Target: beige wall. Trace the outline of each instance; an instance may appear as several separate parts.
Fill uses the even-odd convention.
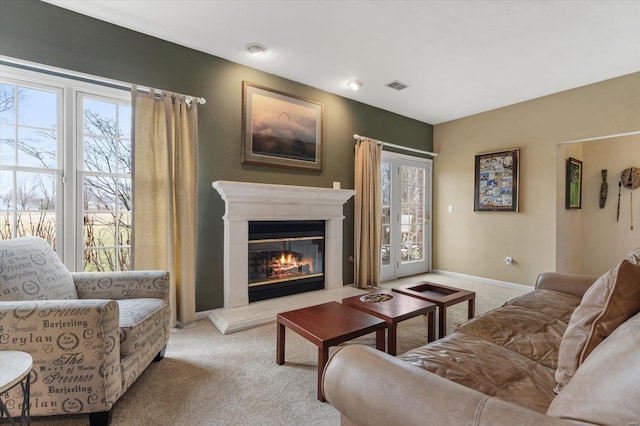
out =
[[[580,253],[583,273],[593,275],[600,275],[616,264],[620,258],[640,246],[640,189],[633,191],[633,212],[634,230],[630,230],[631,200],[632,190],[621,187],[619,222],[616,222],[616,217],[618,194],[618,184],[622,170],[629,167],[640,167],[640,134],[582,143],[584,156],[582,227],[582,249]],[[607,181],[609,186],[608,198],[604,208],[599,209],[599,194],[602,181],[601,170],[608,169]]]
[[[434,151],[440,154],[434,161],[434,226],[433,269],[448,271],[509,282],[533,285],[539,272],[556,270],[557,253],[556,238],[557,211],[558,195],[558,144],[569,141],[640,131],[640,72],[438,125],[434,129]],[[520,147],[520,213],[477,213],[473,211],[474,179],[474,157],[477,153],[502,149]],[[514,266],[505,266],[504,256],[514,256]],[[446,212],[449,205],[453,205],[453,213]]]
[[[582,245],[583,215],[584,209],[566,209],[566,164],[567,158],[571,157],[583,162],[583,172],[585,168],[584,166],[583,143],[563,143],[558,145],[558,151],[556,167],[557,171],[556,184],[556,272],[581,273],[582,269]],[[583,207],[585,203],[583,198]],[[583,189],[583,197],[585,193]]]

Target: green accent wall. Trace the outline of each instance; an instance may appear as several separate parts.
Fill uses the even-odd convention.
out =
[[[34,0],[0,0],[0,55],[11,57],[117,80],[206,98],[207,103],[199,108],[198,216],[198,246],[196,294],[197,312],[221,307],[223,303],[223,226],[224,202],[210,184],[217,180],[225,180],[323,187],[330,188],[333,181],[340,181],[343,188],[353,188],[354,141],[351,135],[355,133],[409,147],[433,151],[433,127],[428,124],[319,90],[309,86],[250,68],[213,56]],[[324,103],[324,164],[321,173],[241,164],[241,132],[242,84],[244,80]],[[353,265],[347,259],[353,252],[354,209],[352,200],[345,206],[343,277],[345,284],[353,283]],[[185,32],[190,30],[185,22]]]

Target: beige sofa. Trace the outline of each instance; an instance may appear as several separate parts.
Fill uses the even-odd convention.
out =
[[[636,426],[640,423],[640,282],[640,248],[623,260],[613,269],[599,278],[549,273],[540,275],[534,291],[508,302],[501,307],[462,324],[450,335],[395,357],[363,345],[351,345],[337,351],[326,366],[323,377],[323,388],[326,399],[341,412],[343,425],[559,425],[574,424]]]
[[[56,254],[45,240],[33,236],[0,241],[0,350],[15,350],[27,352],[33,357],[30,399],[32,416],[90,413],[90,425],[108,424],[110,409],[153,360],[162,358],[169,336],[169,277],[166,271],[105,272],[101,273],[69,273]],[[19,414],[22,395],[19,387],[1,396],[12,415]]]

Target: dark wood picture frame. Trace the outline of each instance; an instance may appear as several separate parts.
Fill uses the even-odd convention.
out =
[[[582,197],[582,172],[583,162],[569,156],[566,163],[566,200],[565,205],[566,209],[581,209]]]
[[[324,107],[322,103],[243,81],[242,133],[242,163],[318,171],[322,171],[323,125]]]
[[[474,212],[494,212],[498,211],[515,212],[519,211],[518,199],[519,195],[519,148],[478,154],[475,157],[475,171]]]

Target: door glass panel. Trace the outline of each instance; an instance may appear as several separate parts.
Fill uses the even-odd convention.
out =
[[[392,200],[391,193],[391,175],[392,165],[389,163],[383,162],[381,168],[382,207],[381,253],[381,266],[386,266],[390,265],[391,259],[391,198]]]
[[[407,263],[420,261],[424,261],[425,213],[425,200],[424,198],[426,190],[425,169],[422,167],[417,167],[402,165],[401,170],[402,200],[401,198],[401,235],[402,239],[401,254],[401,263]]]

